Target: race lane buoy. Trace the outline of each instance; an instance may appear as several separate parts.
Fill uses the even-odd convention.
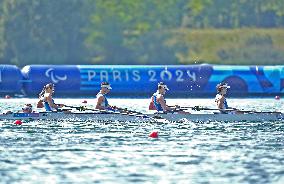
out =
[[[22,121],[20,120],[16,120],[15,119],[14,124],[19,125],[23,124],[22,123]]]
[[[149,135],[149,137],[154,138],[158,138],[158,131],[152,131]]]

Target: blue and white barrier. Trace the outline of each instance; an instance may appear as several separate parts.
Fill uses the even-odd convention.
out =
[[[23,77],[19,68],[13,65],[0,65],[0,93],[5,94],[10,94],[21,93],[22,85],[22,81]]]
[[[23,88],[25,92],[28,96],[32,95],[36,95],[40,93],[43,88],[47,83],[51,83],[55,84],[55,88],[56,94],[63,95],[77,95],[75,94],[81,95],[80,90],[80,85],[81,81],[80,76],[80,72],[78,67],[74,65],[27,65],[22,70],[23,77],[27,81],[23,83]]]
[[[42,89],[44,85],[51,82],[55,84],[56,88],[56,95],[67,96],[82,96],[89,95],[94,96],[99,90],[101,81],[108,81],[112,86],[111,94],[123,96],[143,96],[147,97],[156,91],[158,82],[162,81],[166,83],[170,89],[167,95],[176,97],[181,96],[187,97],[194,96],[210,96],[216,93],[216,85],[221,82],[228,82],[231,87],[229,93],[236,96],[261,95],[284,95],[284,66],[243,66],[213,65],[203,64],[201,65],[171,65],[167,66],[161,65],[71,65],[33,65],[25,66],[22,70],[22,77],[19,73],[19,70],[13,65],[14,70],[9,70],[12,78],[8,79],[1,76],[2,81],[0,84],[0,92],[12,91],[16,93],[20,92],[21,88],[29,96],[33,96],[38,94]],[[18,84],[7,86],[9,80],[12,80]],[[1,65],[1,67],[10,66],[11,65]],[[1,68],[0,72],[0,74],[4,72]],[[13,72],[17,75],[11,74]]]
[[[281,68],[280,71],[281,69],[280,82],[280,93],[283,94],[284,94],[284,66],[280,67]]]

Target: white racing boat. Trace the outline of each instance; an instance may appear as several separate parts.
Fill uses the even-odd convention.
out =
[[[184,120],[193,121],[273,121],[284,120],[284,113],[273,112],[269,113],[269,112],[260,113],[262,112],[253,113],[235,114],[213,114],[215,113],[207,114],[169,114],[148,114],[136,113],[102,112],[48,112],[26,113],[20,113],[14,113],[0,114],[0,120],[58,120],[81,121],[91,120],[96,121],[148,121],[152,122],[171,121],[180,121]]]

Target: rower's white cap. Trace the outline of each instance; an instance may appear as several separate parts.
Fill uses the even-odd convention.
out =
[[[52,88],[52,89],[56,86],[52,83],[49,83],[45,85],[45,88]]]
[[[229,88],[231,87],[227,84],[222,85],[223,88]]]
[[[168,90],[170,89],[166,86],[168,85],[166,85],[162,82],[160,82],[159,84],[158,82],[158,87],[162,87],[166,90]]]
[[[225,88],[229,89],[231,87],[226,83],[221,83],[217,85],[216,88],[218,89]]]
[[[112,89],[112,88],[109,83],[105,82],[102,82],[101,84],[101,88],[103,88]]]

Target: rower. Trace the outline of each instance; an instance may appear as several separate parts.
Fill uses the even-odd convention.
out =
[[[166,101],[164,97],[165,93],[170,89],[162,82],[159,82],[158,84],[158,88],[156,92],[152,95],[151,100],[149,107],[149,110],[157,110],[159,112],[164,112],[164,113],[173,111],[175,109],[173,109],[168,106],[167,107]]]
[[[65,106],[62,104],[55,104],[53,99],[52,96],[54,92],[54,85],[52,83],[48,83],[50,84],[45,85],[42,90],[40,94],[39,93],[39,98],[41,102],[42,100],[45,110],[48,111],[56,111],[54,110],[58,111],[59,108]]]
[[[220,83],[216,86],[217,92],[217,94],[215,98],[215,101],[217,104],[218,109],[220,109],[220,113],[226,114],[231,113],[231,114],[240,113],[237,109],[229,107],[227,102],[226,99],[227,90],[231,87],[226,83]],[[232,111],[226,111],[226,109],[232,109]]]
[[[101,110],[113,110],[116,108],[111,106],[110,106],[107,99],[106,94],[108,94],[112,88],[111,87],[109,83],[107,82],[102,82],[101,85],[101,89],[97,95],[96,96],[96,101],[97,99],[96,106],[95,108]]]

